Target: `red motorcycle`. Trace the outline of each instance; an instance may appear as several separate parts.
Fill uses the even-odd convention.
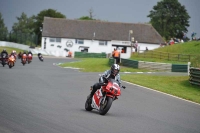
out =
[[[12,54],[8,59],[8,63],[7,63],[10,69],[11,68],[15,65],[16,58],[15,60],[15,58]]]
[[[30,54],[28,54],[27,59],[28,64],[31,63],[32,59],[32,55]]]
[[[22,64],[25,65],[26,63],[26,58],[27,58],[26,54],[23,54],[22,57]]]
[[[121,95],[121,91],[120,87],[116,81],[117,80],[111,79],[107,79],[108,82],[106,83],[99,83],[101,84],[101,88],[96,91],[92,98],[92,103],[88,98],[85,103],[85,109],[88,111],[92,111],[90,110],[94,109],[98,110],[100,115],[105,115],[109,110],[111,106],[113,101],[119,98],[117,97]],[[122,86],[123,89],[127,88],[124,86]]]

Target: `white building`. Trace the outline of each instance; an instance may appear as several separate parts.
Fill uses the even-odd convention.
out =
[[[139,51],[144,51],[147,46],[149,50],[151,50],[159,47],[164,41],[154,28],[149,24],[140,24],[126,23],[112,22],[108,22],[93,20],[72,20],[60,18],[54,18],[44,17],[43,27],[42,34],[42,49],[46,50],[47,52],[56,54],[58,56],[65,56],[68,54],[68,50],[72,51],[74,57],[74,52],[78,52],[83,51],[90,53],[101,53],[103,52],[107,54],[111,54],[115,47],[119,49],[117,50],[125,49],[125,53],[121,53],[121,58],[130,58],[131,52],[131,40],[138,40]]]

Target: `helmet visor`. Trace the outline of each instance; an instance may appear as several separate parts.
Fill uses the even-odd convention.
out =
[[[116,75],[118,74],[119,70],[115,69],[113,71],[113,75],[117,76]]]

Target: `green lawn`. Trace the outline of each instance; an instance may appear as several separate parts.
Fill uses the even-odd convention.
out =
[[[189,78],[189,76],[167,76],[149,75],[144,74],[136,75],[131,74],[127,75],[121,75],[121,79],[125,81],[126,81],[143,86],[156,90],[173,95],[184,99],[193,101],[199,103],[200,103],[200,87],[198,86],[191,85],[188,80]]]
[[[82,58],[80,59],[78,60],[80,61],[66,63],[62,64],[59,65],[62,67],[70,67],[79,68],[82,70],[80,71],[87,72],[103,72],[108,69],[110,69],[109,61],[108,58]],[[125,67],[121,66],[121,72],[138,72],[138,71],[142,72],[146,72],[149,70],[138,69],[134,69],[127,67]]]
[[[140,74],[121,74],[121,79],[129,82],[143,86],[156,90],[170,94],[185,99],[200,103],[200,87],[198,86],[194,86],[189,83],[189,76],[164,76]],[[100,58],[87,58],[85,59],[80,59],[80,61],[69,63],[65,63],[60,65],[60,66],[64,67],[68,67],[83,68],[79,70],[81,71],[86,72],[103,72],[108,69],[110,69],[110,67],[108,64],[108,59]],[[132,69],[134,68],[121,67],[120,73],[121,72],[144,72],[148,70]]]
[[[181,43],[175,44],[171,46],[160,47],[156,49],[152,50],[153,51],[156,53],[157,52],[162,53],[167,55],[169,52],[169,54],[182,55],[190,55],[190,61],[192,66],[195,67],[200,67],[200,41],[189,41],[191,42]],[[132,54],[131,59],[134,60],[142,61],[159,62],[167,63],[180,64],[186,64],[189,62],[187,61],[181,61],[183,62],[177,61],[170,61],[162,59],[159,59],[159,57],[161,56],[157,55],[158,58],[152,58],[150,55],[150,59],[147,55],[146,58],[144,58],[142,54],[142,56],[138,56],[138,54],[136,53],[134,54]],[[149,51],[144,53],[146,54],[146,55],[150,54],[151,51]]]

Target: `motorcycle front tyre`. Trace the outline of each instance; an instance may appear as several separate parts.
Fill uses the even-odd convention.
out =
[[[91,107],[91,103],[89,103],[88,97],[85,103],[85,109],[88,111],[90,111],[94,108]]]
[[[100,106],[99,113],[101,115],[105,115],[109,110],[112,104],[113,100],[114,99],[110,97],[106,97],[105,102],[106,105],[101,104]]]

